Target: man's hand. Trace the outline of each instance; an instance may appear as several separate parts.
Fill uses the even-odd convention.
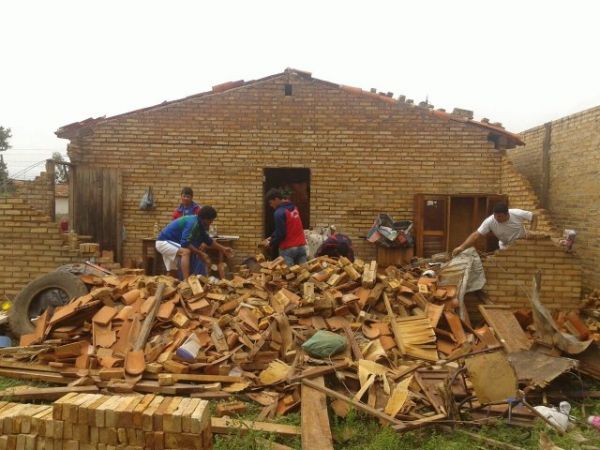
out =
[[[454,257],[463,252],[465,250],[461,247],[463,246],[457,246],[452,252],[452,257]]]
[[[265,239],[261,242],[261,245],[264,247],[269,247],[271,242],[271,238],[270,237]]]
[[[224,253],[226,257],[231,258],[234,256],[234,250],[232,248],[226,247],[223,252]]]

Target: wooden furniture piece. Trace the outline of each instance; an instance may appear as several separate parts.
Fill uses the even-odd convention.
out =
[[[416,256],[429,257],[437,253],[449,252],[463,242],[471,233],[477,229],[483,220],[491,214],[495,204],[501,202],[509,203],[506,195],[494,194],[458,194],[448,195],[416,194],[414,198],[414,226],[416,241],[415,250]],[[492,251],[498,248],[498,240],[491,234],[485,239],[480,239],[475,246],[479,251]]]
[[[378,267],[383,268],[394,265],[395,266],[400,266],[408,264],[414,255],[414,251],[413,247],[402,248],[400,247],[386,247],[378,243],[375,243],[376,249],[376,259]]]

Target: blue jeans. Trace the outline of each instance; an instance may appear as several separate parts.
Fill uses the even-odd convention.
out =
[[[290,267],[297,264],[303,264],[307,262],[307,255],[305,246],[298,246],[284,249],[279,249],[279,253],[284,259],[286,264]]]

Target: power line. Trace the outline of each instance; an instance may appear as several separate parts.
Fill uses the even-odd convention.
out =
[[[60,149],[56,148],[18,148],[12,147],[7,150],[15,150],[19,152],[65,152],[65,154],[67,150],[63,148]]]

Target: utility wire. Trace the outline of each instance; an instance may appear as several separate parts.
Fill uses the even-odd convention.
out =
[[[45,164],[46,160],[47,159],[44,159],[33,164],[18,172],[14,174],[2,183],[0,183],[0,191],[3,191],[13,180],[23,176],[29,171],[43,164]]]

